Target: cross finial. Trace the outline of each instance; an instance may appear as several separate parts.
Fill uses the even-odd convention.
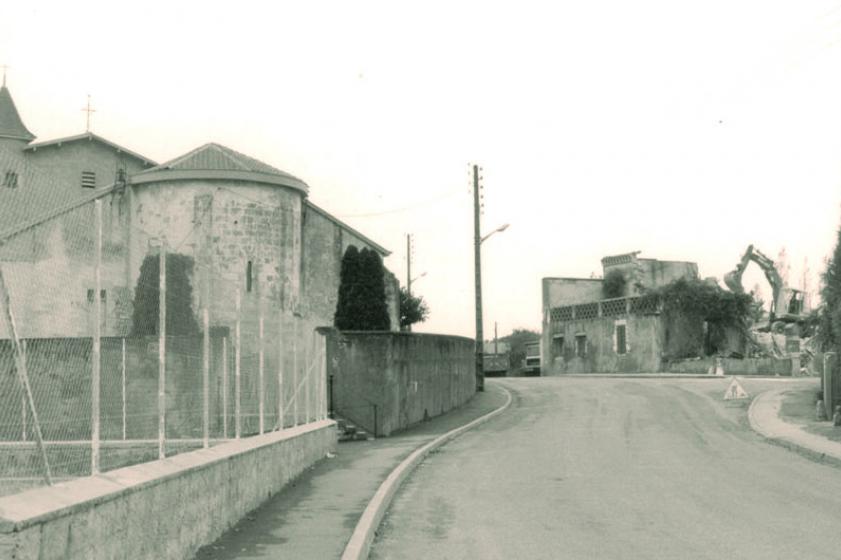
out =
[[[87,104],[85,108],[81,109],[82,111],[86,112],[86,132],[90,132],[90,121],[91,113],[96,112],[96,110],[91,107],[91,97],[89,93],[87,96]]]

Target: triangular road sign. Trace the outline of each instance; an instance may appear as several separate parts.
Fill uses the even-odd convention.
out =
[[[724,400],[744,399],[749,398],[748,394],[741,385],[735,377],[734,377],[731,382],[724,395]]]

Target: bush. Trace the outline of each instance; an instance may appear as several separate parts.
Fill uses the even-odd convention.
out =
[[[602,286],[603,298],[608,299],[617,298],[625,296],[627,281],[621,270],[610,270],[605,276]]]

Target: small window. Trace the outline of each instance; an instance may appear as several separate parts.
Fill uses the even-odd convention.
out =
[[[563,354],[564,340],[564,336],[554,336],[552,342],[552,353],[553,357],[561,357]]]
[[[246,292],[250,293],[252,290],[252,274],[253,268],[252,261],[248,260],[246,268]]]
[[[82,171],[81,178],[81,184],[82,188],[96,188],[96,176],[95,172],[91,171]]]
[[[627,352],[626,335],[626,324],[619,324],[615,326],[616,346],[616,350],[617,354],[624,354]]]
[[[3,186],[7,188],[14,189],[18,188],[18,174],[14,171],[9,170],[5,172],[3,179]]]
[[[586,352],[587,344],[586,335],[582,334],[580,335],[576,335],[576,353],[577,357],[582,358],[586,358]]]
[[[94,297],[95,289],[87,289],[87,302],[90,304],[94,303]],[[103,303],[105,303],[107,297],[105,288],[100,291],[100,298]]]

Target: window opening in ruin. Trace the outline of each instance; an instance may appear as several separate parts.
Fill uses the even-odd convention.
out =
[[[87,289],[87,302],[91,304],[94,302],[94,297],[95,289]],[[100,291],[100,298],[103,303],[106,302],[107,297],[105,288]]]
[[[620,324],[615,326],[616,332],[616,350],[618,354],[624,354],[627,352],[626,335],[626,325]]]
[[[91,171],[82,171],[81,178],[81,184],[82,188],[96,188],[96,176],[95,172]]]
[[[586,335],[582,334],[576,336],[576,353],[577,357],[582,358],[586,357]]]
[[[246,268],[246,292],[250,293],[252,290],[252,270],[253,268],[252,261],[248,260]]]
[[[552,353],[553,357],[561,357],[563,354],[564,341],[564,337],[557,335],[553,337],[552,344]]]

